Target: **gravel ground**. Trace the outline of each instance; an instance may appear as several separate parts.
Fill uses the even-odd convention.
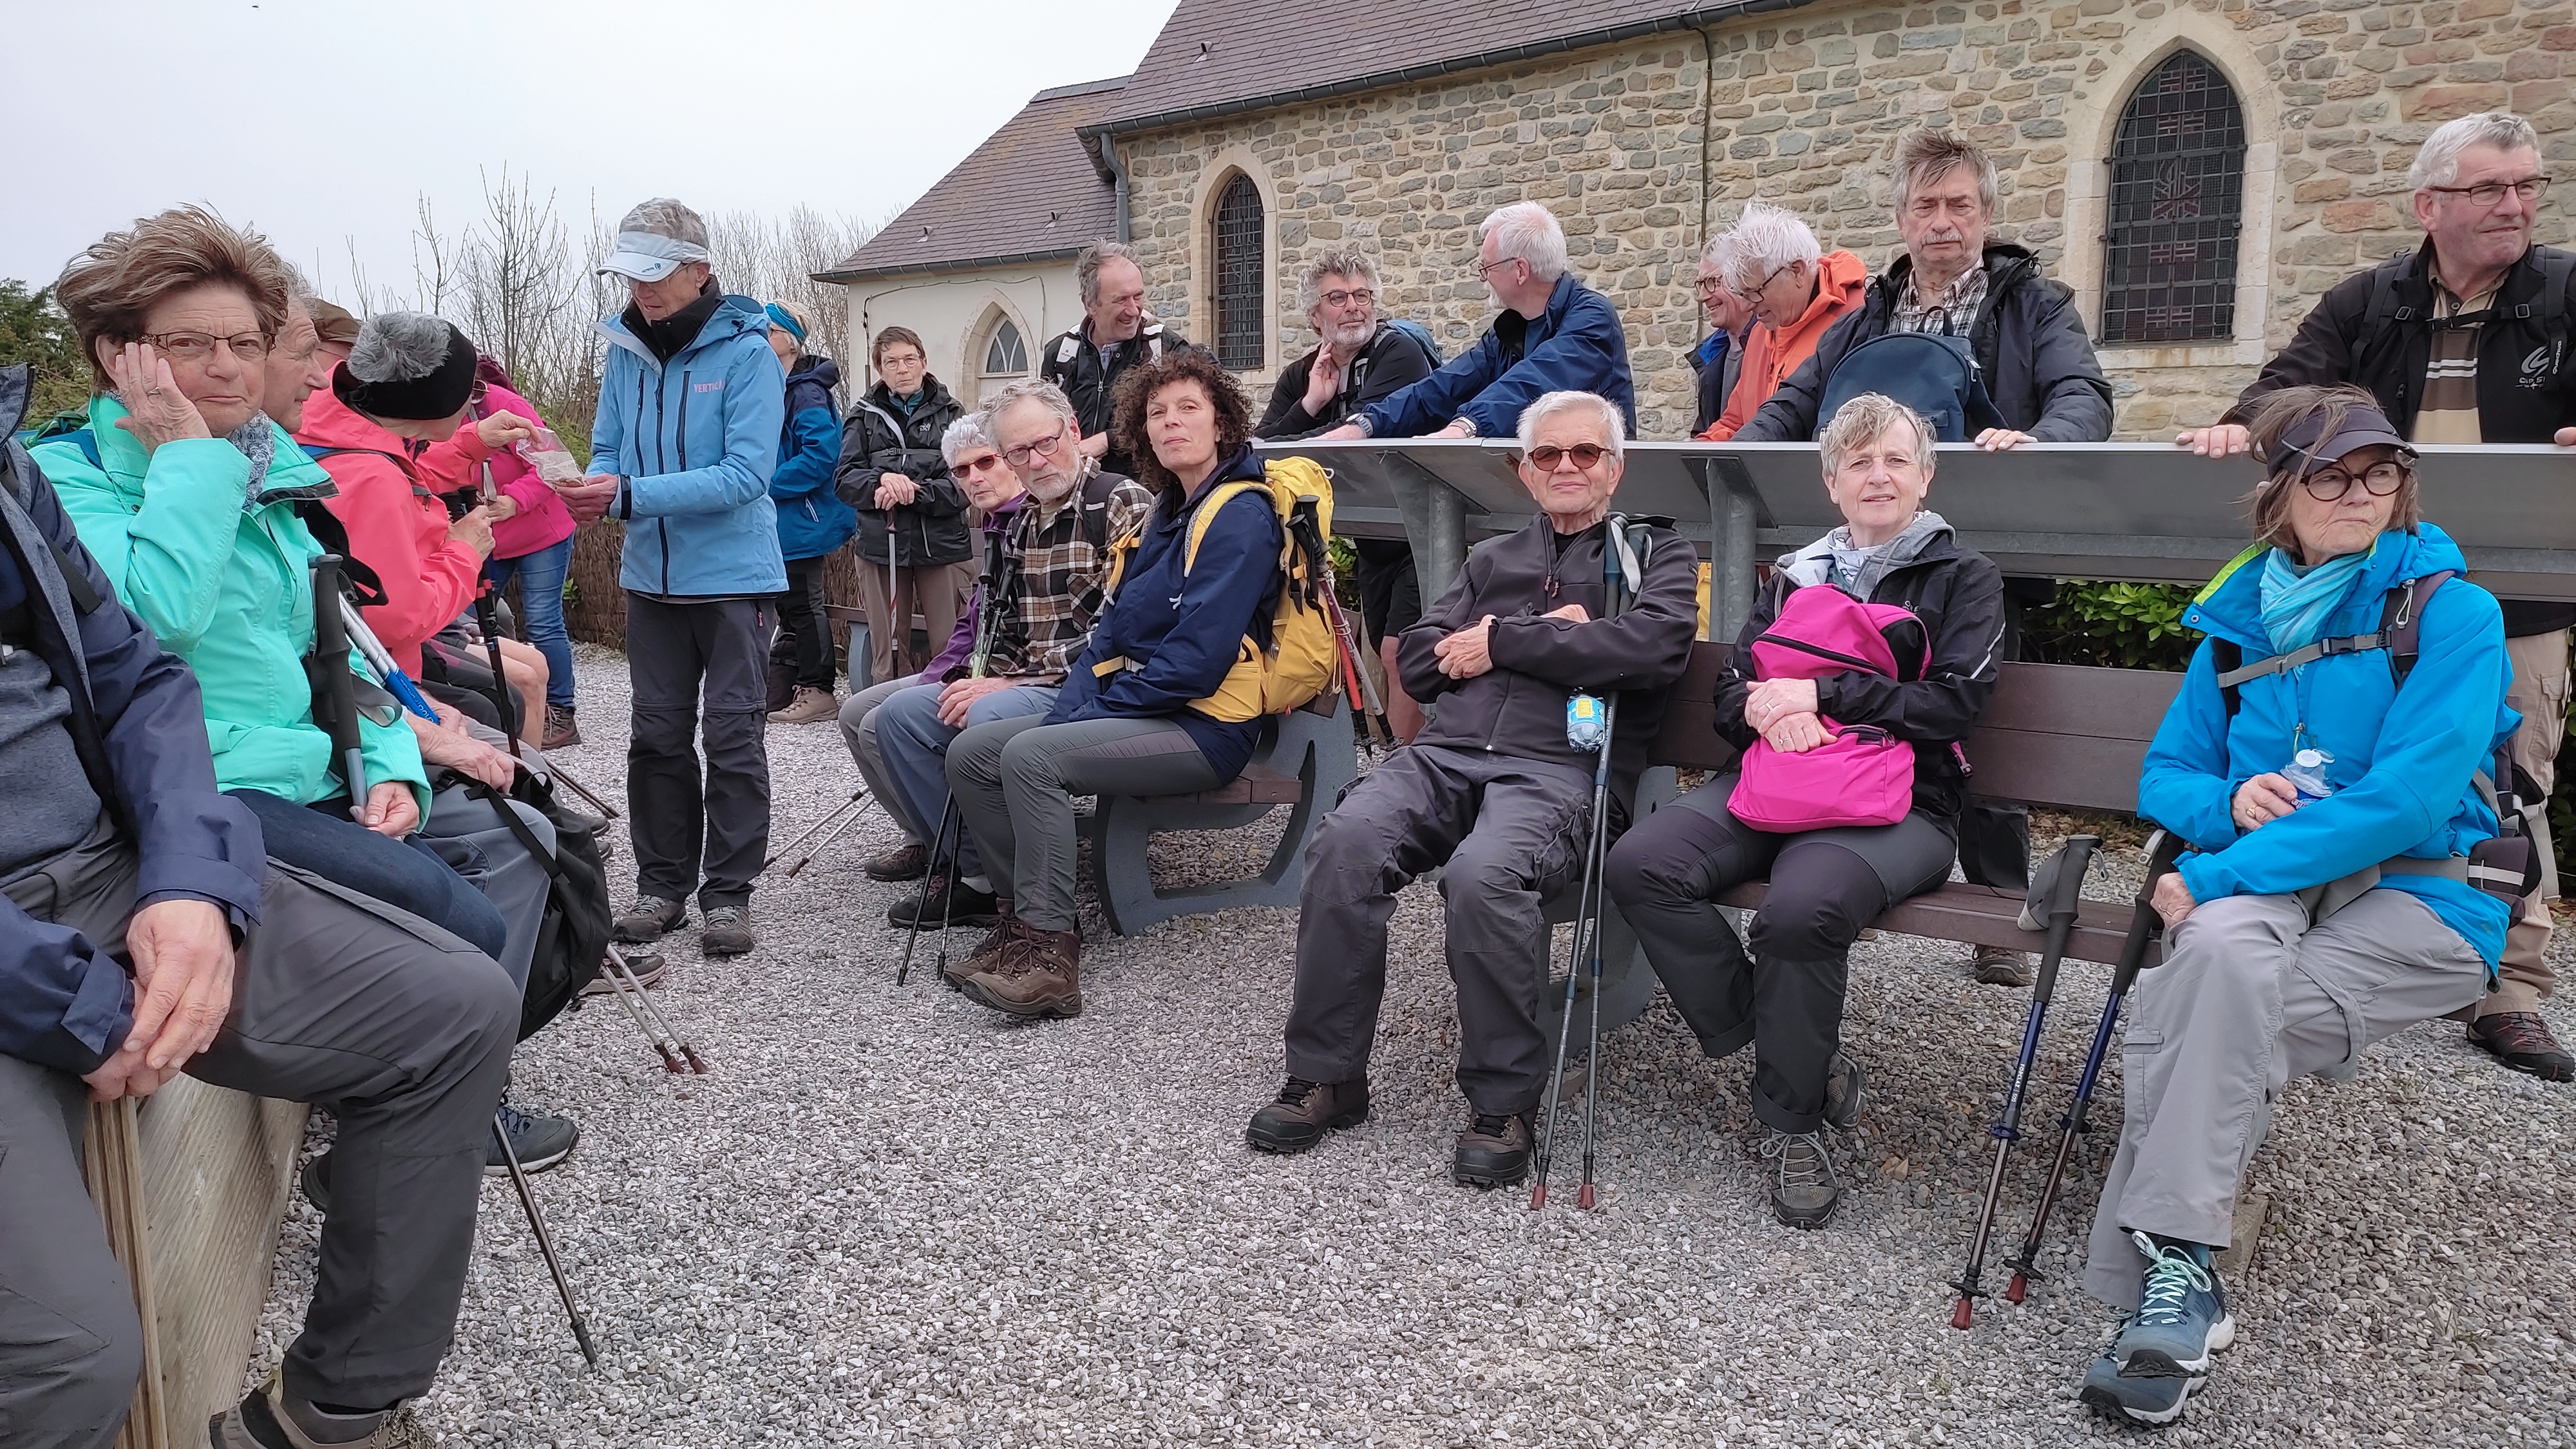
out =
[[[896,990],[890,888],[856,870],[891,834],[874,813],[796,881],[771,880],[756,901],[764,948],[735,962],[704,962],[684,931],[658,997],[712,1064],[707,1077],[668,1077],[622,1016],[600,1004],[566,1017],[519,1055],[518,1098],[578,1117],[582,1147],[537,1183],[604,1360],[585,1371],[506,1180],[492,1178],[455,1348],[410,1425],[419,1442],[462,1445],[1047,1444],[1257,1443],[1313,1446],[2062,1444],[2124,1437],[2072,1398],[2112,1316],[2071,1283],[2101,1159],[2083,1151],[2030,1301],[1986,1304],[1971,1334],[1948,1328],[1950,1293],[1989,1161],[1986,1127],[2018,1037],[2025,997],[1968,981],[1959,947],[1887,935],[1856,948],[1848,1037],[1873,1082],[1860,1130],[1842,1154],[1858,1181],[1831,1229],[1800,1235],[1770,1220],[1746,1099],[1747,1056],[1710,1064],[1666,1007],[1613,1037],[1604,1054],[1599,1211],[1452,1186],[1454,1019],[1431,886],[1403,894],[1370,1123],[1296,1159],[1249,1152],[1240,1129],[1277,1084],[1294,924],[1284,909],[1182,919],[1121,940],[1091,922],[1081,1019],[1010,1025],[919,975]],[[2377,1048],[2350,1084],[2295,1083],[2253,1177],[2272,1204],[2251,1278],[2232,1283],[2240,1338],[2170,1441],[2179,1444],[2576,1444],[2576,1090],[2503,1072],[2437,1022]],[[835,727],[770,730],[780,843],[856,786]],[[583,650],[583,746],[561,758],[596,791],[620,786],[626,700],[621,658]],[[2047,1126],[2065,1101],[2108,971],[2070,967],[2032,1114]],[[255,1377],[290,1337],[309,1285],[316,1218],[300,1201],[288,1224]],[[1243,855],[1240,838],[1168,837],[1157,847],[1174,873]],[[2018,1156],[1995,1250],[2028,1223],[2043,1148]],[[2122,898],[2140,865],[2134,849],[2108,858],[2089,893]]]

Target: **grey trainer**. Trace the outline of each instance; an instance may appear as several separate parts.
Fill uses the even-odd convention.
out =
[[[1761,1149],[1764,1157],[1777,1162],[1777,1176],[1769,1198],[1776,1218],[1785,1225],[1801,1229],[1820,1229],[1829,1223],[1838,1209],[1841,1191],[1830,1155],[1819,1133],[1790,1134],[1771,1129]]]
[[[709,957],[728,957],[746,954],[757,947],[748,903],[702,907],[704,919],[701,935],[701,951]]]

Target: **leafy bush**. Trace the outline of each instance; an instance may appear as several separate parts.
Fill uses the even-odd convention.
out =
[[[22,427],[35,428],[57,413],[83,406],[89,395],[89,375],[70,322],[54,302],[50,287],[30,291],[21,281],[0,279],[0,367],[23,362],[32,365],[32,393]]]
[[[2175,671],[2186,668],[2200,636],[2180,622],[2195,590],[2192,586],[2107,582],[2062,582],[2052,603],[2027,610],[2024,623],[2023,657],[2037,662]]]

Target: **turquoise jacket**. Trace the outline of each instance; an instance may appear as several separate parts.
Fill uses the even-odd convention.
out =
[[[244,510],[249,460],[223,438],[173,440],[150,454],[115,422],[127,412],[114,398],[93,398],[87,435],[48,438],[30,449],[118,597],[198,676],[219,789],[255,789],[304,805],[346,793],[326,731],[315,721],[305,659],[315,647],[311,561],[325,552],[293,510],[294,501],[330,496],[333,480],[283,429],[275,429],[275,452],[256,507]],[[423,820],[431,804],[418,744],[406,723],[376,724],[361,716],[361,746],[370,785],[398,780],[411,786]]]
[[[2149,751],[2140,783],[2139,812],[2187,838],[2200,853],[2185,856],[2180,873],[2196,901],[2248,894],[2287,894],[2325,883],[2394,857],[2451,859],[2498,833],[2498,821],[2473,780],[2520,721],[2504,702],[2509,675],[2499,604],[2485,590],[2460,577],[2446,581],[2421,607],[2419,653],[2401,690],[2382,649],[2337,655],[2244,683],[2236,716],[2226,714],[2210,643],[2204,639]],[[2330,637],[2377,633],[2387,591],[2404,581],[2466,566],[2459,549],[2429,522],[2414,533],[2386,533],[2324,632]],[[2236,642],[2249,664],[2276,653],[2260,620],[2261,549],[2242,556],[2203,590],[2182,618],[2186,626]],[[2331,752],[2334,794],[2245,833],[2233,821],[2232,797],[2246,779],[2285,768],[2298,748]],[[2446,877],[2391,874],[2380,885],[2416,896],[2494,966],[2512,913],[2504,901]]]
[[[626,525],[620,583],[628,592],[675,598],[770,595],[787,587],[774,507],[768,493],[785,419],[783,370],[767,339],[768,319],[760,301],[728,294],[689,344],[665,364],[615,316],[596,325],[609,344],[593,431],[591,475],[620,475],[625,481],[608,512]]]

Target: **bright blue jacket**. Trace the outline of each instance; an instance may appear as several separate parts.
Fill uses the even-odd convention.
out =
[[[1363,410],[1375,437],[1415,437],[1438,431],[1464,415],[1484,438],[1503,438],[1515,434],[1521,413],[1542,394],[1569,389],[1597,393],[1619,406],[1632,437],[1635,430],[1634,397],[1624,329],[1610,300],[1580,283],[1569,273],[1558,278],[1542,316],[1534,321],[1506,310],[1473,346],[1428,377]]]
[[[729,294],[688,345],[665,364],[615,316],[596,325],[609,344],[593,432],[591,473],[625,478],[609,514],[627,524],[620,581],[628,592],[675,598],[765,595],[784,591],[786,580],[769,485],[785,420],[783,371],[767,340],[768,321],[761,302]]]
[[[1189,734],[1221,782],[1233,780],[1248,760],[1262,721],[1224,722],[1193,711],[1188,704],[1212,693],[1232,669],[1246,635],[1267,639],[1282,541],[1278,517],[1266,493],[1249,490],[1227,502],[1202,539],[1194,567],[1185,567],[1190,510],[1173,511],[1168,501],[1158,503],[1122,576],[1115,598],[1098,622],[1047,718],[1047,724],[1109,718],[1171,718]],[[1235,479],[1264,478],[1263,465],[1248,447],[1213,473],[1204,488]],[[1142,666],[1100,677],[1093,666],[1121,656]]]
[[[830,395],[840,376],[836,362],[808,357],[799,360],[799,370],[786,378],[785,420],[779,447],[779,462],[768,489],[776,512],[780,550],[787,561],[827,556],[848,540],[857,529],[857,513],[833,488],[842,430]]]
[[[2504,702],[2509,675],[2500,610],[2492,595],[2463,578],[2448,579],[2421,607],[2419,654],[2400,691],[2385,650],[2336,655],[2242,684],[2238,714],[2227,717],[2208,640],[2203,642],[2148,753],[2138,793],[2140,813],[2186,837],[2201,853],[2185,856],[2179,869],[2195,900],[2297,892],[2398,856],[2447,860],[2498,834],[2497,819],[2473,781],[2519,720]],[[2405,580],[2467,567],[2454,542],[2428,522],[2415,533],[2386,533],[2324,633],[2332,638],[2378,632],[2387,591]],[[2219,574],[2184,614],[2185,625],[2236,642],[2249,664],[2275,653],[2260,620],[2261,553],[2257,550]],[[2330,751],[2333,795],[2245,833],[2232,820],[2232,796],[2247,779],[2286,767],[2297,747]],[[2494,967],[2512,914],[2506,902],[2444,877],[2389,874],[2380,885],[2417,896]]]

